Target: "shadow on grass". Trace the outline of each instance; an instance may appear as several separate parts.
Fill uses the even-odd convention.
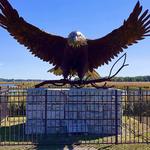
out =
[[[96,143],[96,140],[100,137],[98,136],[86,135],[78,134],[74,134],[70,135],[66,134],[56,135],[57,134],[53,135],[49,135],[44,137],[38,141],[37,150],[40,150],[45,147],[42,146],[46,146],[46,145],[53,150],[59,150],[57,149],[61,150],[62,148],[62,150],[66,147],[67,149],[72,150],[74,145],[87,144],[92,144]],[[97,142],[98,144],[98,141]]]
[[[51,134],[47,135],[39,134],[35,134],[29,135],[25,134],[25,124],[18,124],[20,125],[16,125],[7,127],[1,127],[0,129],[0,133],[1,137],[0,138],[0,142],[4,143],[4,145],[9,145],[14,144],[14,143],[19,145],[26,144],[35,144],[37,150],[43,150],[45,146],[48,146],[48,149],[57,150],[63,150],[65,146],[68,150],[72,150],[74,145],[87,144],[98,144],[102,142],[101,140],[105,137],[107,138],[108,136],[83,134],[84,133],[80,134]],[[45,150],[47,149],[46,147]]]
[[[25,124],[18,124],[20,125],[6,126],[0,127],[0,133],[1,137],[0,138],[1,142],[20,142],[24,140],[25,142],[24,130],[25,132]]]

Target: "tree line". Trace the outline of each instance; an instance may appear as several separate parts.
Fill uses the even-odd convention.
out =
[[[111,80],[113,81],[120,82],[150,82],[150,76],[137,76],[135,77],[115,77]],[[24,82],[29,81],[27,82],[33,81],[31,82],[35,81],[38,82],[36,81],[41,82],[44,80],[38,80],[26,79],[28,80],[20,79],[6,79],[0,78],[0,82]],[[74,79],[79,79],[77,78],[76,78]]]
[[[137,76],[135,77],[115,77],[111,80],[113,81],[120,82],[150,82],[150,76]]]

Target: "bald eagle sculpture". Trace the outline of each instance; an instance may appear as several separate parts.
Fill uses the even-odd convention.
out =
[[[138,1],[133,11],[130,15],[127,20],[125,20],[122,26],[114,30],[110,33],[104,37],[92,40],[85,37],[81,32],[77,31],[71,32],[67,38],[55,35],[49,34],[30,24],[26,22],[10,4],[7,0],[0,0],[0,7],[1,11],[0,16],[0,26],[7,30],[19,43],[27,47],[30,51],[30,52],[44,61],[48,62],[55,67],[51,70],[57,74],[58,69],[66,80],[70,74],[77,74],[80,79],[82,80],[86,73],[91,73],[91,74],[95,73],[95,69],[102,65],[106,64],[110,61],[121,52],[130,45],[137,43],[138,40],[144,39],[145,36],[150,36],[149,31],[150,33],[150,15],[147,10],[142,13],[142,7]]]

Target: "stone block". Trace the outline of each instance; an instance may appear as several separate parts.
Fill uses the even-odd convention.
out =
[[[78,89],[74,88],[68,89],[52,89],[40,88],[38,89],[32,89],[28,90],[27,102],[26,107],[26,115],[27,119],[26,128],[26,134],[37,133],[43,133],[43,135],[46,130],[48,134],[63,133],[84,133],[101,134],[105,134],[109,135],[111,134],[115,134],[116,130],[116,123],[115,119],[116,119],[115,90],[117,89],[100,89],[88,88]],[[121,98],[122,91],[118,89],[117,103],[118,117],[117,115],[118,121],[118,133],[122,132],[121,131],[121,121],[122,115]],[[47,127],[47,129],[44,128]]]

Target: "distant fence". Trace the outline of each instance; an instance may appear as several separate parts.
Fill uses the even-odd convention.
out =
[[[100,144],[143,143],[150,143],[150,91],[140,88],[135,90],[131,89],[120,90],[110,89],[106,90],[98,89],[94,91],[90,89],[86,90],[78,90],[76,89],[68,93],[68,89],[51,89],[47,90],[39,89],[35,90],[31,89],[24,89],[15,87],[11,88],[0,88],[0,145],[24,145],[37,144],[42,145],[57,144]]]

